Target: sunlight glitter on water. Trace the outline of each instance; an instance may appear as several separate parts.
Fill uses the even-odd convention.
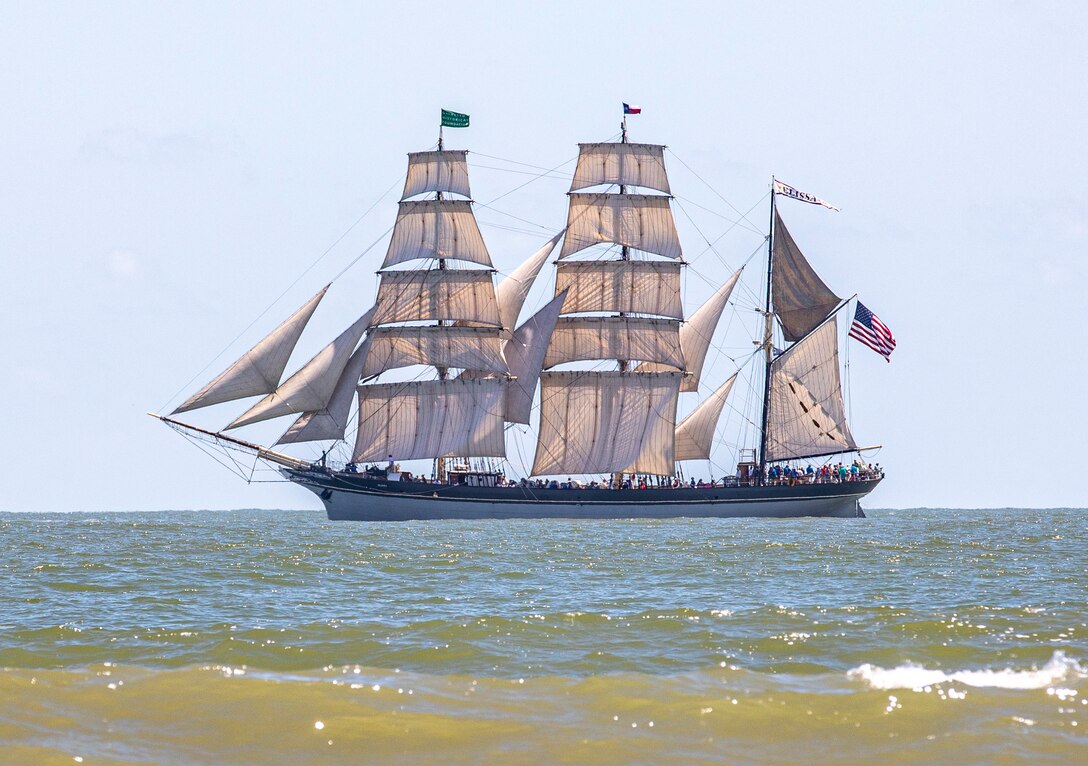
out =
[[[1084,747],[1088,708],[1087,571],[1082,565],[1087,512],[959,512],[901,511],[854,522],[741,520],[567,523],[333,524],[311,513],[0,514],[0,593],[0,741],[6,762],[34,764],[79,756],[89,761],[207,763],[228,761],[329,763],[352,761],[431,763],[795,763],[799,752],[820,765],[939,762],[951,751],[964,763],[992,761],[993,752],[1021,762],[1073,762]]]

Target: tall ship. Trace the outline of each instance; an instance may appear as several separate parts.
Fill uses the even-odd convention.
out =
[[[788,231],[779,210],[778,197],[831,206],[773,179],[760,290],[761,330],[745,363],[754,397],[751,444],[735,451],[736,464],[705,481],[685,478],[688,461],[708,461],[740,369],[724,380],[704,380],[704,365],[721,317],[745,267],[725,279],[698,309],[686,316],[681,298],[685,263],[674,217],[664,146],[628,141],[626,106],[618,141],[579,144],[564,228],[496,284],[496,271],[474,214],[466,151],[446,149],[441,127],[437,149],[409,154],[406,178],[372,306],[294,373],[285,375],[292,353],[330,283],[231,365],[169,414],[153,416],[193,440],[270,464],[286,479],[315,493],[333,520],[863,516],[860,502],[884,477],[867,463],[847,424],[840,370],[839,320],[854,298],[842,299],[823,282]],[[895,340],[859,302],[849,334],[888,356]],[[510,429],[528,426],[537,442],[530,470],[517,477],[507,456]],[[189,422],[192,410],[254,398],[249,408],[218,430]],[[236,429],[288,415],[293,419],[275,443],[267,446],[240,437]],[[555,253],[553,296],[528,317],[523,306],[546,261]],[[466,127],[468,116],[443,110],[442,127]],[[320,458],[303,459],[288,453],[300,443]],[[677,418],[684,397],[698,401],[685,417]]]

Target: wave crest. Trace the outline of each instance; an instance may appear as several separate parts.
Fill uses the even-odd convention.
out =
[[[896,689],[915,689],[947,682],[956,682],[973,687],[986,687],[1010,689],[1042,689],[1064,680],[1086,678],[1088,670],[1077,661],[1067,657],[1063,651],[1057,650],[1044,666],[1025,670],[1017,670],[1012,668],[973,670],[961,670],[949,672],[927,668],[913,663],[906,663],[893,668],[884,668],[867,663],[848,671],[847,678],[864,681],[872,688],[881,690]]]

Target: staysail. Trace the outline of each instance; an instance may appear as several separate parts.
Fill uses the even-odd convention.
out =
[[[564,234],[565,230],[557,234],[500,282],[496,290],[496,295],[504,334],[508,338],[516,326],[523,305],[541,268]]]
[[[743,270],[743,266],[727,280],[691,317],[680,329],[679,340],[684,366],[688,373],[681,384],[681,392],[694,392],[698,390],[702,370],[713,335],[730,296]],[[646,363],[639,366],[640,370],[647,371],[668,369],[666,365]]]
[[[277,444],[299,443],[326,440],[339,440],[345,437],[352,403],[355,397],[357,387],[369,348],[369,339],[365,339],[353,353],[336,383],[328,402],[324,408],[303,413],[278,440]]]
[[[275,390],[227,426],[227,430],[289,414],[321,410],[327,406],[332,396],[333,390],[352,353],[369,324],[372,311],[368,311]]]
[[[676,426],[676,452],[675,457],[676,461],[709,459],[715,430],[728,397],[738,375],[734,374],[721,386],[702,402]]]
[[[328,289],[328,284],[268,335],[204,387],[172,412],[176,414],[216,404],[252,396],[269,394],[277,388],[290,356],[311,316]]]
[[[567,296],[564,291],[555,297],[539,311],[517,328],[512,337],[504,346],[504,353],[512,379],[507,386],[504,417],[507,422],[529,424],[533,399],[551,337]]]

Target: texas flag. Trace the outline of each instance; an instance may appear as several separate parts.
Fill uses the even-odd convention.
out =
[[[630,114],[640,114],[642,110],[640,106],[623,103],[624,113],[625,115]]]

